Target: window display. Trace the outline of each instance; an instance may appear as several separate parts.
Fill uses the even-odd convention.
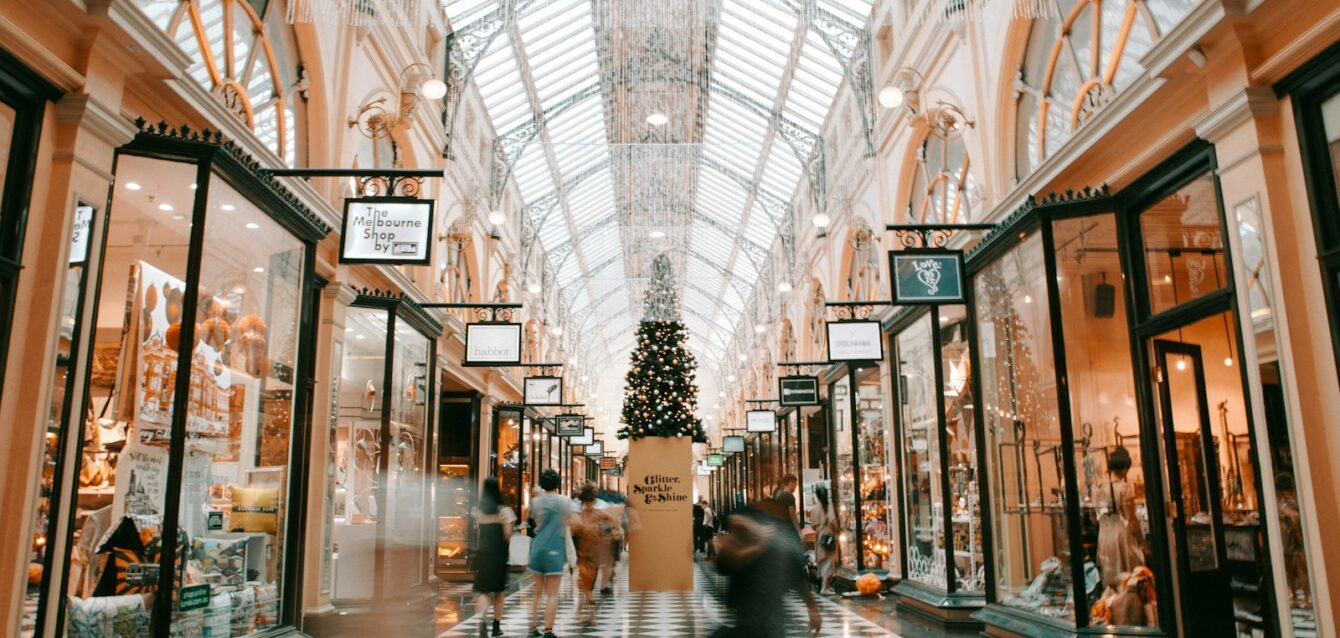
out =
[[[857,424],[859,441],[861,533],[863,568],[888,568],[893,547],[893,534],[897,527],[889,487],[891,457],[886,435],[887,431],[883,408],[884,404],[880,367],[869,367],[858,370],[856,374]]]
[[[266,197],[279,211],[258,208],[247,195],[269,188],[217,145],[198,143],[203,163],[161,159],[159,136],[145,133],[130,146],[157,157],[120,153],[103,249],[92,253],[102,277],[98,310],[91,323],[75,499],[64,613],[68,633],[81,636],[250,634],[287,623],[289,531],[295,519],[290,454],[301,426],[303,346],[310,299],[312,244],[329,230],[280,197]]]
[[[830,385],[831,408],[833,416],[833,444],[832,448],[834,473],[833,482],[836,486],[833,496],[833,504],[842,526],[839,536],[840,568],[857,569],[857,554],[856,545],[859,541],[857,527],[860,518],[857,514],[855,502],[855,472],[852,442],[851,391],[850,376],[844,373],[842,377]]]
[[[429,423],[433,392],[432,362],[435,336],[440,327],[400,298],[361,294],[346,311],[344,356],[341,379],[334,520],[333,601],[341,603],[407,595],[424,582],[432,560],[428,552],[436,518],[428,515],[429,495],[428,453],[432,446]]]
[[[976,594],[976,598],[962,602],[979,607],[985,588],[985,557],[982,542],[982,517],[978,487],[975,421],[971,359],[966,332],[967,310],[961,306],[937,306],[915,318],[895,338],[899,404],[898,423],[905,480],[903,488],[906,512],[906,578],[936,591],[935,605],[946,608],[957,604],[942,594],[950,592]],[[903,587],[907,595],[920,593]]]
[[[986,465],[990,495],[997,602],[1040,615],[1075,622],[1068,512],[1063,464],[1062,425],[1058,414],[1056,381],[1041,235],[1035,232],[973,277],[978,338]]]

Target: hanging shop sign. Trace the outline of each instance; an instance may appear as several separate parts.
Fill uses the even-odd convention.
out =
[[[893,304],[905,305],[930,304],[960,304],[965,302],[964,261],[963,251],[936,249],[907,249],[889,252]]]
[[[599,462],[600,469],[605,470],[613,470],[618,468],[618,459],[612,455],[608,457],[602,457]]]
[[[435,203],[431,200],[397,197],[346,198],[341,236],[340,263],[388,264],[395,265],[428,265],[430,261],[431,238]]]
[[[554,417],[555,428],[557,436],[568,437],[578,437],[583,435],[585,429],[584,424],[584,416],[576,414],[562,414]]]
[[[603,445],[603,441],[596,441],[585,446],[583,450],[583,454],[588,457],[593,456],[598,457],[602,457],[604,453]]]
[[[563,378],[555,376],[532,376],[524,378],[523,393],[523,404],[530,406],[552,406],[562,404],[563,388]]]
[[[751,410],[746,413],[746,430],[751,433],[768,433],[775,432],[777,428],[775,411],[770,410]]]
[[[744,436],[725,436],[722,440],[722,451],[727,454],[740,453],[744,452]]]
[[[572,445],[588,446],[594,444],[594,428],[590,427],[584,427],[582,435],[570,438],[568,442]]]
[[[834,321],[827,323],[827,344],[830,363],[878,361],[883,360],[883,339],[879,321]]]
[[[706,465],[709,467],[720,467],[724,466],[724,454],[718,453],[714,453],[706,455]]]
[[[787,376],[779,378],[779,402],[781,406],[805,406],[816,405],[820,404],[819,391],[819,381],[817,377],[809,376]]]
[[[80,203],[75,208],[68,262],[70,266],[86,263],[88,256],[89,239],[94,211],[94,207]]]
[[[520,365],[522,328],[521,324],[500,322],[468,323],[466,329],[464,366],[497,366]]]

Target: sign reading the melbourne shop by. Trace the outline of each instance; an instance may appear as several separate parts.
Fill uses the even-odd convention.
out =
[[[641,481],[632,485],[630,489],[630,495],[637,503],[639,512],[663,510],[675,503],[687,503],[691,494],[691,485],[681,477],[662,474],[652,474],[642,477]]]
[[[918,304],[959,304],[965,302],[963,271],[963,255],[961,251],[932,249],[925,250],[890,251],[890,270],[893,274],[892,281],[892,303],[905,305]]]
[[[883,345],[881,329],[878,321],[835,321],[827,323],[828,358],[830,362],[846,362],[879,361],[883,359]]]
[[[779,402],[781,406],[806,406],[819,404],[819,383],[817,377],[809,376],[788,376],[779,378]]]
[[[433,222],[433,201],[413,198],[402,198],[369,197],[346,199],[341,240],[340,263],[364,263],[426,265],[430,263],[430,253]]]
[[[466,335],[465,354],[463,364],[467,366],[502,366],[519,364],[521,355],[521,324],[513,323],[472,323],[466,325]]]

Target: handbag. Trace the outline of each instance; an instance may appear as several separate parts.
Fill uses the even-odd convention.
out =
[[[835,535],[829,532],[824,532],[818,536],[818,543],[820,548],[831,551],[837,547],[837,539]]]

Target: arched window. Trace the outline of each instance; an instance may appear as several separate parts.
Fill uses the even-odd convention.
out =
[[[970,171],[970,158],[962,138],[946,138],[938,135],[930,134],[917,151],[916,171],[910,195],[908,221],[913,223],[942,224],[966,223],[974,220],[973,208],[975,196],[971,195],[975,187]]]
[[[284,8],[279,0],[138,0],[142,10],[194,61],[187,71],[197,82],[206,87],[273,152],[291,167],[298,162],[301,145],[297,139],[303,113],[295,92],[299,90],[300,66],[290,27],[284,22]]]
[[[1017,90],[1016,169],[1018,177],[1026,176],[1060,148],[1100,110],[1142,72],[1139,61],[1160,39],[1188,13],[1195,0],[1054,0],[1055,16],[1035,20],[1031,28],[1024,60],[1015,84]]]

